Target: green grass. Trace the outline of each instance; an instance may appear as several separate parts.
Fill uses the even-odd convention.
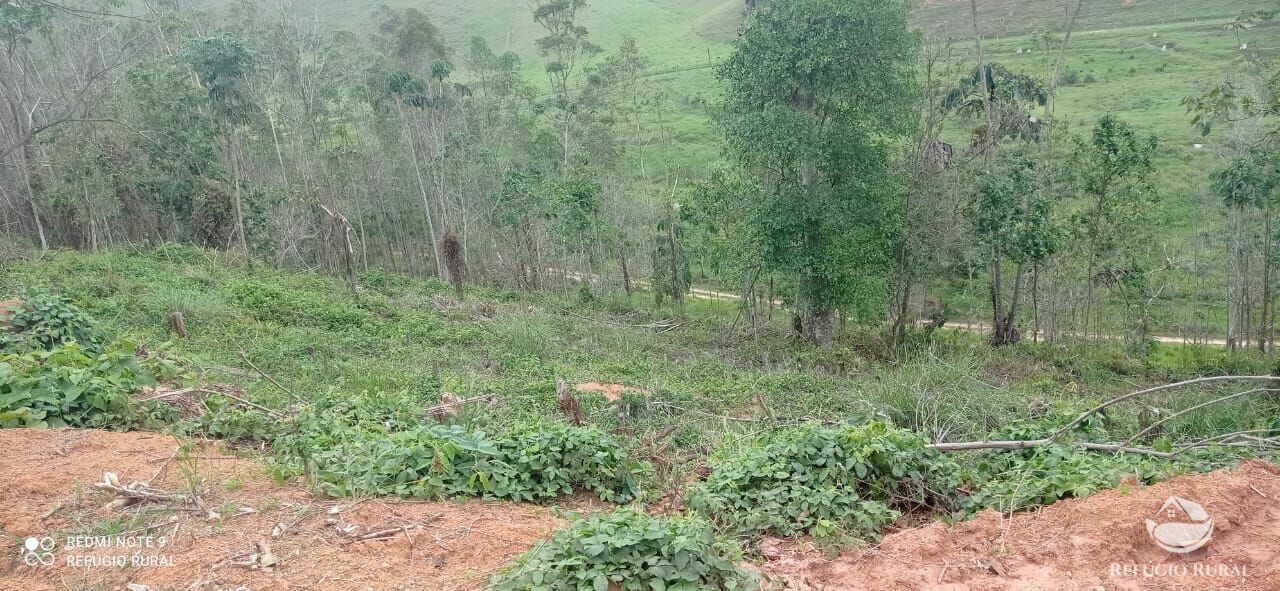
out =
[[[570,304],[550,295],[523,295],[501,290],[473,289],[459,302],[446,284],[371,273],[356,293],[338,280],[314,274],[225,267],[195,249],[168,247],[152,254],[57,252],[0,270],[0,298],[37,286],[63,291],[112,330],[153,347],[172,340],[171,353],[191,358],[213,380],[245,385],[252,396],[268,404],[285,405],[288,397],[248,368],[241,354],[305,399],[329,393],[404,392],[426,407],[436,403],[442,390],[469,397],[498,392],[505,400],[485,419],[499,423],[557,415],[554,378],[629,384],[651,391],[631,416],[620,420],[617,406],[594,394],[583,394],[583,407],[591,421],[604,427],[650,433],[676,423],[687,448],[707,450],[753,427],[733,418],[764,419],[771,413],[784,423],[808,419],[861,421],[879,415],[937,438],[958,439],[980,437],[1013,419],[1038,417],[1047,408],[1076,409],[1138,385],[1230,368],[1243,370],[1267,361],[1218,353],[1195,355],[1160,346],[1149,360],[1131,358],[1117,345],[1082,350],[1029,346],[990,350],[977,335],[950,333],[920,352],[894,360],[880,359],[874,334],[849,333],[834,351],[820,352],[789,337],[781,314],[756,338],[729,326],[736,312],[732,303],[690,300],[683,309],[681,328],[661,333],[649,327],[672,312],[655,310],[647,294],[609,296],[593,306]],[[174,308],[183,310],[190,337],[176,341],[164,321]]]
[[[979,335],[942,331],[929,340],[916,333],[910,350],[886,357],[876,330],[847,329],[832,350],[818,350],[789,335],[782,314],[755,335],[732,323],[737,312],[730,303],[689,300],[682,310],[655,309],[647,294],[598,294],[584,305],[576,292],[529,294],[472,286],[461,299],[443,282],[369,272],[353,284],[311,273],[225,266],[214,253],[168,244],[152,252],[49,253],[0,268],[0,299],[50,289],[70,297],[104,328],[198,371],[185,378],[241,386],[245,398],[290,417],[281,420],[217,395],[206,397],[207,413],[182,421],[148,405],[155,426],[270,449],[274,474],[283,480],[299,478],[318,491],[338,496],[377,494],[428,497],[463,495],[549,502],[573,490],[592,490],[604,501],[652,501],[683,487],[708,464],[721,473],[715,495],[731,492],[736,453],[768,465],[779,455],[762,446],[820,428],[826,438],[870,428],[896,434],[921,454],[923,442],[1042,437],[1099,402],[1143,386],[1204,374],[1256,374],[1271,371],[1274,360],[1216,350],[1159,347],[1138,358],[1109,343],[1072,347],[1026,344],[992,350]],[[973,495],[945,494],[933,508],[942,514],[992,507],[1013,510],[1114,486],[1121,475],[1139,473],[1145,483],[1183,472],[1215,469],[1238,458],[1221,450],[1199,451],[1182,461],[1087,452],[1065,444],[1029,451],[936,455],[907,462],[917,468],[935,462]],[[1164,446],[1242,430],[1280,427],[1280,405],[1272,397],[1252,396],[1178,418],[1140,444]],[[1119,442],[1143,429],[1142,415],[1164,416],[1230,391],[1225,386],[1173,391],[1117,405],[1083,423],[1067,437]],[[614,382],[641,388],[616,402],[588,392],[578,395],[587,428],[568,427],[556,396],[555,379]],[[832,541],[875,533],[903,507],[874,495],[856,524],[820,519],[798,525]],[[439,424],[428,413],[446,391],[464,397],[497,396]],[[170,336],[164,319],[175,308],[187,315],[188,339]],[[814,496],[840,493],[802,461],[798,477],[815,478]],[[177,463],[189,480],[190,467],[181,454]]]

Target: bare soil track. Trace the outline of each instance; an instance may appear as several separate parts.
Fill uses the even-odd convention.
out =
[[[126,589],[128,583],[145,585],[153,590],[363,590],[482,590],[490,575],[563,524],[545,507],[495,502],[406,502],[390,499],[320,499],[295,486],[277,484],[257,461],[235,457],[214,444],[175,455],[179,443],[170,437],[151,433],[118,433],[60,430],[0,430],[0,475],[0,543],[6,558],[0,562],[0,590]],[[118,474],[121,482],[146,481],[158,473],[152,486],[176,493],[194,482],[204,505],[219,514],[212,520],[203,511],[177,510],[157,502],[114,511],[103,509],[110,496],[91,487],[107,470]],[[64,548],[67,535],[112,535],[121,531],[131,538],[167,536],[164,548]],[[168,557],[173,566],[70,566],[67,558],[98,555]],[[58,543],[53,566],[27,566],[19,555],[26,537],[53,537]],[[268,570],[251,560],[259,541],[266,541],[280,563]],[[380,539],[353,541],[357,537],[401,528]],[[147,514],[142,521],[122,520],[140,512]],[[282,535],[271,535],[281,523],[288,527]],[[132,531],[149,525],[160,525],[152,530]]]
[[[484,588],[491,574],[565,524],[547,507],[495,502],[418,502],[389,499],[324,499],[273,480],[259,462],[236,456],[215,443],[182,449],[174,438],[152,433],[0,429],[0,549],[0,590],[127,589],[130,583],[154,590],[476,590]],[[1073,590],[1280,590],[1280,468],[1254,460],[1235,470],[1180,478],[1145,488],[1123,488],[1008,517],[991,512],[952,527],[939,523],[891,533],[878,545],[827,555],[802,542],[766,539],[762,545],[763,569],[777,587],[800,590],[1060,591]],[[1183,558],[1161,550],[1148,539],[1143,521],[1157,512],[1166,498],[1177,495],[1201,503],[1215,521],[1215,535],[1207,547]],[[124,484],[139,480],[170,493],[198,490],[201,508],[161,501],[107,509],[111,494],[92,487],[110,470]],[[66,548],[67,535],[167,538],[162,548]],[[1227,567],[1248,576],[1115,575],[1113,565],[1156,573],[1196,564]],[[25,538],[47,536],[58,541],[52,566],[27,566],[22,557]],[[151,566],[77,566],[67,561],[90,555],[113,557],[156,556],[173,563]],[[261,543],[268,543],[276,565],[264,568]],[[592,510],[600,506],[571,498],[569,509]]]
[[[990,511],[953,526],[936,523],[887,535],[876,547],[848,550],[829,558],[800,543],[766,540],[761,550],[769,559],[763,569],[784,579],[792,589],[831,591],[873,590],[922,591],[1111,591],[1119,590],[1204,591],[1211,590],[1280,591],[1280,468],[1254,459],[1235,470],[1180,477],[1141,489],[1127,486],[1009,516]],[[1144,520],[1155,517],[1166,500],[1173,495],[1200,503],[1214,521],[1213,539],[1203,548],[1187,555],[1173,555],[1159,548],[1148,536]]]

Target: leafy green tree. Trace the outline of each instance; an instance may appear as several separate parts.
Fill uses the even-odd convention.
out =
[[[1023,266],[1043,263],[1056,249],[1056,232],[1052,226],[1050,201],[1038,189],[1035,161],[1025,156],[1015,156],[992,172],[984,172],[966,211],[975,237],[989,259],[994,345],[1017,343],[1019,336],[1015,323],[1023,290]],[[1007,300],[1004,268],[1007,262],[1016,266]]]
[[[541,54],[548,59],[545,67],[552,89],[552,98],[549,105],[559,128],[563,166],[567,172],[572,163],[572,155],[576,151],[574,135],[577,128],[583,126],[582,115],[588,115],[589,111],[581,108],[580,99],[571,91],[570,82],[585,66],[585,62],[603,50],[587,39],[589,31],[579,23],[578,13],[587,6],[587,0],[530,0],[534,19],[548,34],[536,40],[536,44]]]
[[[887,290],[886,278],[902,191],[891,154],[893,141],[909,132],[915,119],[912,97],[917,93],[914,66],[921,40],[908,27],[909,3],[899,0],[797,0],[766,5],[752,12],[731,56],[716,71],[727,88],[718,115],[733,160],[760,181],[761,191],[742,196],[740,238],[762,244],[762,269],[787,278],[794,286],[793,304],[801,312],[803,332],[812,342],[828,347],[832,341],[837,308],[881,309]]]
[[[257,55],[246,42],[235,35],[225,33],[217,36],[192,40],[186,47],[185,56],[188,64],[208,94],[208,103],[215,117],[223,126],[224,154],[231,174],[232,190],[232,214],[234,221],[233,237],[242,255],[247,259],[250,254],[244,220],[245,209],[242,196],[243,146],[239,135],[261,110],[249,93],[247,82],[257,65]]]
[[[137,108],[135,116],[139,126],[156,132],[134,142],[145,158],[132,168],[129,180],[149,208],[172,221],[156,229],[160,237],[189,239],[189,226],[196,197],[205,187],[203,179],[219,176],[223,171],[218,161],[219,124],[204,108],[207,98],[200,88],[192,83],[190,73],[173,59],[160,58],[131,69],[127,74],[129,103]]]
[[[1244,121],[1254,121],[1267,126],[1265,141],[1273,143],[1280,139],[1280,126],[1275,122],[1280,115],[1280,62],[1263,52],[1253,49],[1244,51],[1243,58],[1248,67],[1243,69],[1243,80],[1238,82],[1228,81],[1213,87],[1199,95],[1186,98],[1181,102],[1192,116],[1191,122],[1203,135],[1209,135],[1217,123],[1237,124]],[[1280,10],[1265,10],[1242,14],[1230,25],[1244,48],[1249,45],[1243,42],[1245,32],[1255,28],[1265,31],[1280,17]]]
[[[1232,160],[1226,167],[1212,174],[1211,183],[1216,193],[1221,196],[1229,214],[1230,226],[1228,268],[1229,282],[1227,347],[1233,348],[1248,346],[1251,337],[1261,351],[1274,341],[1275,310],[1274,269],[1277,257],[1275,250],[1275,230],[1276,189],[1280,184],[1280,161],[1275,153],[1259,145],[1245,155]],[[1259,250],[1262,258],[1261,297],[1258,304],[1256,339],[1251,329],[1254,320],[1253,293],[1254,273],[1251,269],[1252,263]],[[1257,218],[1261,219],[1261,246],[1255,245],[1255,230]]]
[[[391,106],[399,124],[399,136],[393,139],[407,147],[407,164],[422,204],[423,229],[432,252],[436,275],[444,280],[449,274],[440,247],[439,236],[450,227],[450,209],[447,199],[450,189],[444,169],[451,155],[448,138],[454,130],[457,120],[455,87],[447,82],[454,69],[439,31],[421,11],[411,8],[398,12],[384,8],[377,14],[382,20],[376,42],[385,57],[370,68],[369,85],[375,106]]]
[[[671,203],[665,207],[667,215],[659,219],[655,236],[652,259],[653,267],[652,286],[656,302],[660,307],[668,298],[678,305],[682,304],[685,296],[692,286],[692,276],[684,247],[685,233],[687,224],[685,210],[677,203]]]
[[[1142,279],[1145,274],[1146,257],[1140,252],[1149,245],[1141,237],[1148,234],[1145,222],[1157,197],[1151,185],[1152,159],[1157,147],[1155,136],[1141,137],[1133,127],[1109,114],[1099,120],[1088,137],[1078,140],[1070,160],[1070,168],[1076,186],[1087,202],[1087,208],[1075,218],[1076,230],[1085,250],[1086,263],[1085,330],[1087,335],[1096,304],[1095,285],[1124,287]]]
[[[1250,262],[1255,250],[1252,241],[1255,213],[1262,216],[1262,238],[1263,290],[1256,342],[1260,350],[1275,346],[1274,266],[1276,262],[1274,224],[1277,150],[1280,140],[1280,63],[1267,53],[1247,48],[1246,33],[1251,30],[1269,30],[1280,15],[1280,11],[1267,10],[1242,14],[1231,26],[1241,44],[1244,67],[1240,68],[1236,80],[1222,83],[1197,96],[1187,97],[1183,102],[1192,118],[1190,123],[1206,136],[1220,123],[1252,130],[1260,134],[1246,154],[1231,161],[1228,166],[1213,175],[1212,185],[1227,207],[1231,227],[1228,263],[1229,280],[1228,347],[1232,349],[1249,344],[1252,320]]]

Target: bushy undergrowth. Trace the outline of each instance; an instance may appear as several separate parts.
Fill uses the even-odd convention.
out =
[[[308,471],[326,493],[341,497],[356,494],[387,494],[432,498],[459,496],[479,496],[528,501],[543,500],[581,490],[590,492],[607,501],[624,502],[635,498],[648,465],[629,458],[623,440],[594,428],[574,427],[558,423],[523,424],[491,434],[457,425],[434,424],[420,416],[422,405],[414,402],[411,395],[379,393],[349,401],[332,394],[300,415],[295,429],[275,438],[281,476],[296,476]]]
[[[368,311],[335,298],[316,299],[308,298],[306,293],[263,281],[236,281],[227,288],[234,303],[247,311],[257,320],[274,322],[283,325],[318,326],[334,330],[361,326],[372,322],[372,317]]]
[[[94,353],[74,343],[59,345],[51,350],[38,349],[0,355],[0,427],[63,427],[68,426],[115,429],[126,429],[136,426],[142,417],[131,400],[130,393],[155,383],[154,376],[139,366],[130,343],[116,342],[100,353]]]
[[[1177,463],[1147,456],[1093,452],[1066,445],[1053,445],[1031,450],[982,452],[973,462],[972,480],[977,488],[961,501],[966,512],[989,508],[1007,512],[1052,503],[1067,497],[1083,497],[1098,491],[1116,487],[1124,477],[1131,476],[1143,484],[1149,484],[1186,470]]]
[[[621,510],[608,514],[598,514],[578,520],[518,559],[508,570],[494,578],[490,591],[577,591],[581,590],[666,591],[746,590],[758,588],[757,579],[737,566],[742,554],[736,544],[716,536],[709,524],[696,518],[681,517],[663,518],[628,510]]]
[[[99,353],[109,339],[108,335],[98,328],[95,321],[67,298],[41,291],[32,291],[22,300],[22,304],[11,307],[7,310],[0,310],[0,314],[11,315],[9,322],[13,325],[13,331],[0,331],[0,350],[13,351],[50,350],[68,343],[77,343],[82,350],[91,353]]]
[[[690,491],[687,501],[693,510],[745,534],[772,533],[788,536],[808,533],[819,538],[838,538],[847,535],[872,536],[900,515],[901,510],[925,506],[947,508],[958,481],[959,467],[948,458],[927,449],[922,435],[877,422],[837,429],[815,425],[776,431],[758,442],[713,457],[710,477]]]
[[[838,536],[872,534],[897,513],[928,504],[942,509],[1019,508],[1113,485],[1129,473],[1150,481],[1189,464],[1052,447],[1035,450],[938,455],[923,449],[923,441],[1020,437],[998,429],[1018,419],[1041,420],[1051,429],[1082,409],[1139,384],[1169,381],[1189,371],[1267,373],[1262,357],[1163,345],[1145,358],[1101,342],[1079,347],[1024,344],[992,350],[981,336],[942,331],[889,363],[844,339],[829,353],[789,341],[784,318],[760,325],[760,339],[736,339],[733,304],[689,300],[678,330],[654,331],[635,327],[672,319],[674,312],[654,309],[646,295],[603,294],[600,301],[565,311],[566,299],[550,293],[522,294],[471,286],[460,300],[446,284],[369,270],[352,285],[323,275],[219,264],[217,252],[169,245],[150,252],[55,253],[0,268],[0,300],[35,287],[67,294],[114,331],[147,344],[170,340],[165,320],[171,311],[184,312],[189,336],[173,342],[171,350],[205,369],[205,380],[240,385],[246,398],[297,419],[282,421],[229,398],[210,396],[204,402],[211,412],[175,424],[177,431],[274,446],[281,476],[304,475],[332,494],[478,495],[542,500],[572,489],[591,489],[604,498],[631,499],[644,468],[625,455],[626,450],[660,459],[662,482],[677,483],[714,448],[713,477],[690,494],[690,502],[734,530]],[[30,310],[49,320],[42,329],[6,336],[10,388],[41,389],[47,395],[17,397],[29,411],[7,415],[9,424],[137,425],[157,409],[103,410],[89,400],[111,400],[146,384],[156,352],[133,359],[143,373],[116,380],[131,348],[52,297]],[[1224,404],[1166,423],[1163,436],[1177,442],[1275,423],[1275,402],[1261,395]],[[634,433],[633,440],[544,422],[557,414],[554,378],[634,385],[620,403],[592,393],[579,396],[586,419],[602,429]],[[776,418],[790,425],[808,416],[858,425],[882,418],[908,430],[868,436],[869,427],[792,429],[745,444],[740,441]],[[502,404],[473,408],[444,428],[425,413],[445,389],[466,396],[500,392]],[[1114,442],[1141,429],[1136,408],[1124,404],[1107,413],[1110,436],[1076,433],[1071,437]],[[72,401],[61,399],[59,371],[99,377]],[[1166,410],[1184,408],[1205,398],[1199,390],[1143,401]],[[292,397],[247,366],[241,353],[291,392]],[[57,370],[40,360],[52,349],[60,356]],[[724,422],[720,416],[751,417],[761,422]],[[948,488],[963,480],[968,499]],[[61,350],[74,340],[77,354]],[[881,466],[871,459],[898,458]]]
[[[625,502],[634,498],[638,490],[638,478],[646,472],[644,465],[631,461],[619,440],[596,429],[560,425],[520,429],[494,436],[478,431],[468,431],[459,426],[425,425],[405,431],[386,433],[371,432],[336,434],[339,441],[329,448],[304,444],[306,459],[326,493],[337,496],[360,494],[387,494],[431,498],[459,496],[480,496],[524,501],[543,500],[582,490],[592,492],[605,501]]]
[[[1040,505],[1047,505],[1067,497],[1083,497],[1101,490],[1116,487],[1126,476],[1144,484],[1152,483],[1189,469],[1186,464],[1151,456],[1097,452],[1070,445],[1070,441],[1104,442],[1111,439],[1102,419],[1095,414],[1063,437],[1066,443],[1021,450],[999,450],[981,451],[968,458],[965,464],[966,478],[975,489],[961,501],[966,513],[988,508],[1007,512]],[[1045,438],[1072,417],[1056,416],[1034,421],[1014,421],[989,436],[993,440],[1032,440]]]
[[[92,318],[65,298],[43,292],[32,292],[27,295],[23,304],[12,309],[12,331],[0,332],[0,427],[82,427],[124,430],[137,427],[152,415],[133,401],[131,394],[156,383],[157,376],[164,378],[176,376],[178,368],[162,355],[140,360],[135,354],[135,344],[125,340],[116,340],[99,328]]]

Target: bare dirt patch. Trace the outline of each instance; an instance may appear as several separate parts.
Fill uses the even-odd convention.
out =
[[[594,381],[579,383],[574,386],[575,391],[582,393],[589,392],[599,393],[609,401],[614,402],[619,401],[623,393],[630,392],[646,395],[650,393],[648,389],[620,384],[603,383]]]
[[[216,444],[200,445],[176,454],[180,444],[172,437],[150,433],[110,433],[93,430],[0,430],[0,475],[0,545],[9,558],[0,562],[0,589],[124,589],[129,583],[145,585],[152,589],[255,590],[317,589],[322,590],[405,589],[482,590],[492,573],[563,525],[546,507],[497,502],[420,502],[383,499],[329,499],[316,497],[295,486],[277,484],[258,461],[237,457]],[[194,486],[203,505],[217,516],[177,504],[145,503],[118,510],[103,509],[112,496],[91,486],[110,470],[124,483],[142,481],[169,492],[185,492]],[[166,537],[164,547],[140,548],[99,547],[66,548],[66,537],[121,535],[134,539]],[[52,566],[27,566],[19,556],[25,538],[47,536],[57,540]],[[70,565],[67,559],[93,556],[129,562],[125,567]],[[266,542],[278,564],[264,569],[259,542]],[[133,565],[134,556],[156,564]]]
[[[1141,489],[1105,491],[1083,499],[1063,501],[1037,511],[1005,516],[990,511],[952,527],[939,523],[890,534],[876,547],[848,550],[830,558],[801,542],[765,540],[761,549],[767,560],[762,570],[782,579],[789,589],[806,590],[1028,591],[1207,590],[1273,591],[1280,588],[1280,469],[1261,461],[1248,461],[1237,470],[1182,477]],[[1162,551],[1148,536],[1144,520],[1154,516],[1171,495],[1198,501],[1215,521],[1213,538],[1205,547],[1185,556]],[[1218,575],[1222,573],[1248,573],[1244,576]]]
[[[545,507],[498,502],[423,502],[388,499],[326,499],[272,480],[260,462],[242,457],[212,442],[181,449],[173,437],[151,433],[62,430],[0,430],[0,548],[10,558],[0,561],[0,590],[125,589],[128,584],[142,584],[153,590],[433,590],[482,590],[493,573],[565,524]],[[1008,517],[992,512],[953,526],[937,523],[889,534],[880,544],[829,556],[802,541],[763,540],[763,571],[790,590],[994,591],[1209,590],[1275,591],[1280,588],[1280,468],[1255,460],[1237,470],[1183,477],[1145,488],[1126,487]],[[1195,500],[1215,519],[1214,539],[1204,548],[1184,557],[1167,553],[1149,539],[1144,524],[1171,495]],[[203,506],[198,511],[178,503],[145,503],[122,509],[104,509],[112,495],[92,487],[110,470],[124,483],[143,481],[170,493],[196,490]],[[164,548],[65,548],[67,535],[166,537]],[[58,540],[52,566],[27,566],[20,557],[25,538],[46,536]],[[116,567],[67,564],[70,556],[167,557],[166,564]],[[572,510],[601,510],[597,501],[574,497],[560,505]],[[1195,565],[1214,570],[1224,567],[1247,576],[1196,576]],[[261,542],[268,544],[274,565],[264,569]],[[1168,574],[1181,566],[1192,574]],[[1115,567],[1139,570],[1116,574]]]

